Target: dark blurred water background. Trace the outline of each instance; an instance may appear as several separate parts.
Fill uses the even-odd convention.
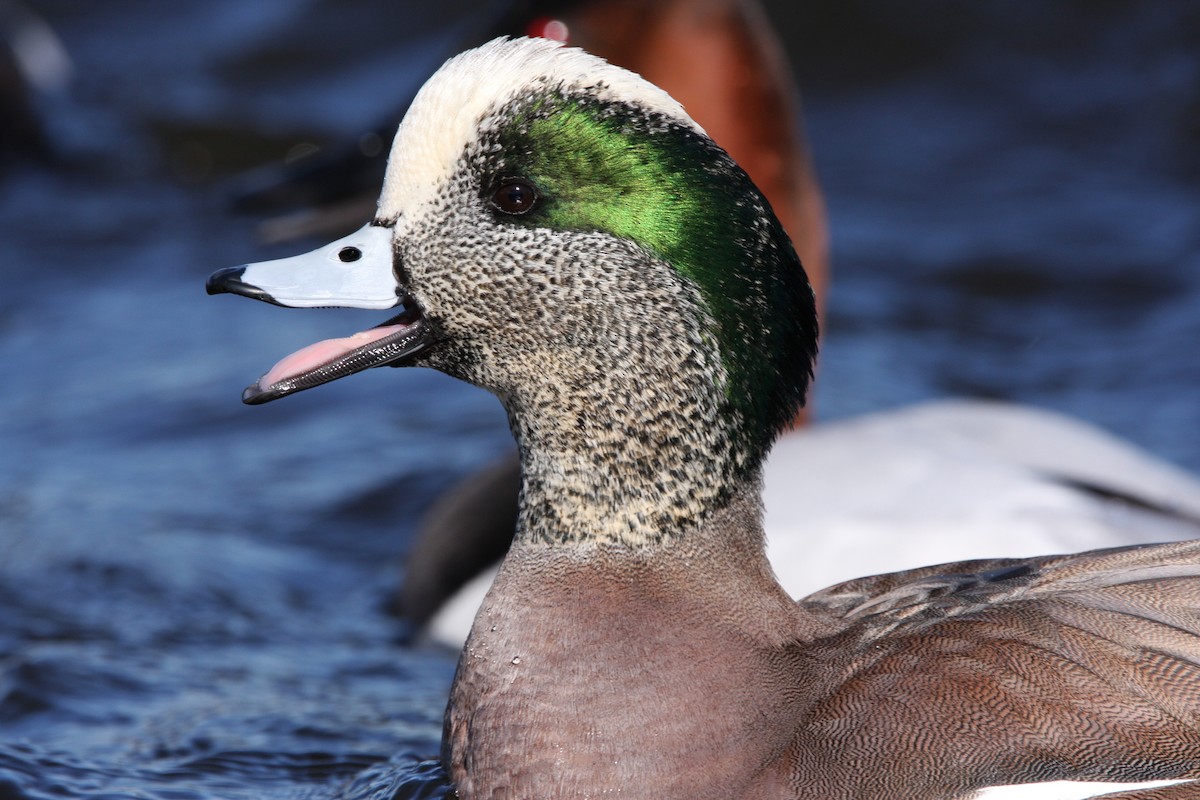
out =
[[[253,218],[232,213],[228,197],[241,170],[363,131],[401,104],[480,19],[479,3],[305,0],[255,3],[45,0],[37,5],[75,60],[69,89],[34,99],[55,156],[9,155],[0,185],[0,798],[417,798],[441,793],[437,772],[419,759],[435,755],[454,654],[402,642],[403,629],[383,611],[414,523],[437,490],[509,447],[502,414],[491,397],[428,372],[378,370],[261,408],[242,407],[239,391],[280,356],[314,340],[364,328],[361,312],[295,313],[203,294],[203,280],[215,268],[309,248],[260,245]],[[1200,13],[1194,2],[987,0],[970,4],[857,0],[775,5],[771,10],[800,75],[807,123],[832,218],[835,278],[816,408],[826,420],[946,395],[1003,398],[1057,409],[1094,422],[1190,470],[1200,470]]]

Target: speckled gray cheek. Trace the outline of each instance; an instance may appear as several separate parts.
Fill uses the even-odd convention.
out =
[[[720,361],[701,333],[712,324],[704,317],[696,288],[633,244],[602,233],[559,231],[504,223],[483,200],[481,165],[503,164],[498,153],[466,153],[461,166],[423,215],[426,225],[409,221],[400,248],[415,294],[448,343],[428,356],[426,363],[495,392],[505,404],[524,457],[526,485],[521,527],[528,538],[557,541],[584,538],[645,543],[686,527],[722,497],[733,460],[724,431]]]

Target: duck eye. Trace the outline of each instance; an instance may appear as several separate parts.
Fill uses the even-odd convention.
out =
[[[510,180],[501,185],[496,191],[492,198],[492,204],[501,212],[512,215],[523,215],[532,209],[538,198],[537,192],[530,183],[520,180]]]
[[[338,253],[338,258],[343,262],[353,262],[358,260],[362,257],[362,253],[359,248],[352,246],[345,246]]]

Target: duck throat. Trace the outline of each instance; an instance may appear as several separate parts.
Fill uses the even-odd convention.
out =
[[[729,466],[702,449],[676,446],[665,452],[652,452],[645,441],[607,442],[593,442],[593,450],[548,452],[539,448],[522,448],[523,477],[518,520],[518,539],[529,542],[622,544],[633,547],[652,545],[687,533],[705,519],[709,512],[725,505],[731,492],[730,485],[719,477],[728,474]]]
[[[673,383],[617,379],[611,374],[596,374],[582,386],[559,392],[550,382],[546,391],[509,406],[510,421],[520,452],[523,471],[516,540],[549,544],[618,544],[638,549],[690,534],[744,486],[758,487],[758,459],[737,449],[728,416],[735,413],[713,388],[712,377],[701,370],[691,377],[697,385],[689,386],[687,373],[679,373]]]

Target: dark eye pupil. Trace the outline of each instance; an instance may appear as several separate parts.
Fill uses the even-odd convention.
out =
[[[343,262],[354,262],[361,258],[362,254],[361,250],[359,248],[352,246],[346,246],[341,249],[338,254],[339,259]]]
[[[493,198],[494,205],[501,211],[508,214],[522,214],[528,212],[536,202],[537,195],[534,189],[530,184],[519,181],[514,181],[501,186],[496,192]]]

